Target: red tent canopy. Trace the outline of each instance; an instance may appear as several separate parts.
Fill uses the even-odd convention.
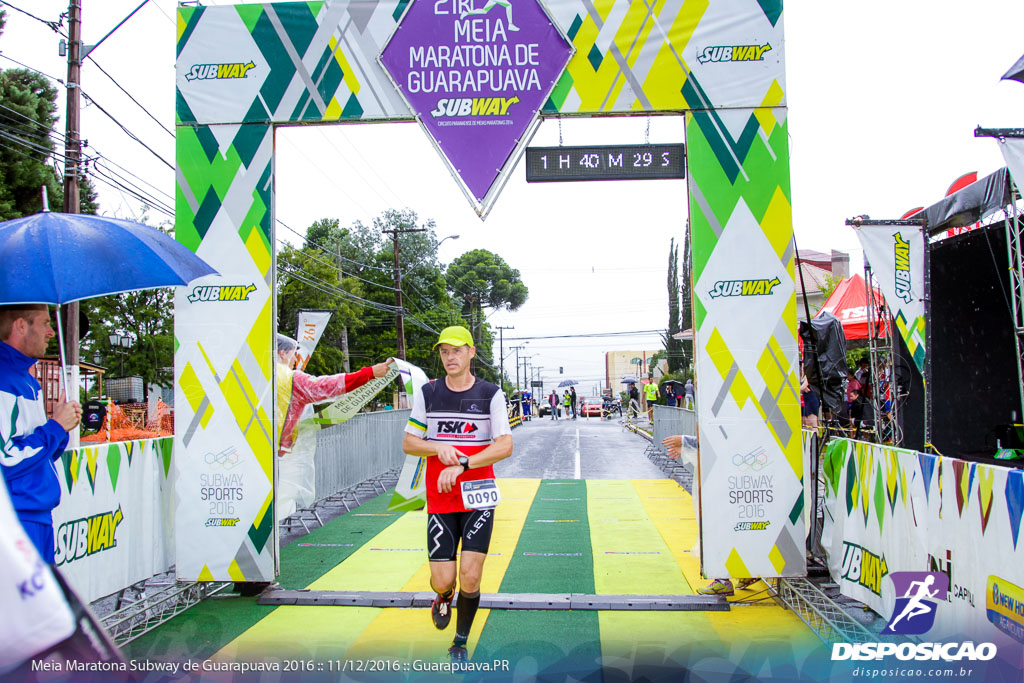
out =
[[[855,273],[852,277],[842,280],[822,307],[821,311],[814,317],[819,317],[822,312],[827,311],[840,320],[846,339],[868,339],[868,316],[867,295],[865,282],[862,276]],[[884,300],[880,292],[875,288],[874,293],[876,309],[884,308]]]

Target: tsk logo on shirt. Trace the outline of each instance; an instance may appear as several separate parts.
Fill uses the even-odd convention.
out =
[[[448,434],[460,436],[469,436],[476,432],[479,428],[476,424],[470,422],[455,420],[440,420],[437,424],[437,434]]]

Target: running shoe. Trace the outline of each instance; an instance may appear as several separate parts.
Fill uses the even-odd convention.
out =
[[[738,579],[736,583],[736,590],[744,590],[757,583],[759,579],[755,577],[756,578],[748,578]]]
[[[468,664],[468,653],[466,648],[464,647],[452,644],[448,651],[450,662],[454,665],[460,666]]]
[[[715,579],[712,583],[707,586],[702,588],[698,588],[696,592],[703,595],[711,595],[732,596],[734,593],[733,583],[728,579]]]
[[[431,614],[433,622],[436,628],[443,631],[449,624],[451,619],[451,605],[454,594],[454,590],[449,597],[445,598],[439,593],[431,603]]]

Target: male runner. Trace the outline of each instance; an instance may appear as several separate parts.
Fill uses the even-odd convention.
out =
[[[493,464],[512,454],[513,444],[503,391],[494,384],[475,378],[469,367],[476,353],[472,337],[467,328],[455,326],[443,330],[436,345],[446,372],[445,378],[427,383],[416,393],[402,448],[409,455],[427,458],[426,490],[427,498],[427,543],[431,574],[431,588],[438,594],[432,603],[431,614],[434,625],[442,631],[449,624],[458,568],[459,587],[455,637],[448,653],[453,663],[468,662],[466,644],[479,603],[482,571],[493,529],[494,507],[501,498],[494,481]],[[456,557],[461,539],[461,566],[457,567]]]

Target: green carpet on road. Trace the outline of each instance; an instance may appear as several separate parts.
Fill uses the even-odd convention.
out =
[[[228,599],[212,598],[203,601],[167,623],[124,646],[124,652],[127,658],[160,660],[204,659],[210,656],[272,612],[276,607],[257,605],[257,597],[243,598],[235,596]],[[335,567],[401,517],[402,513],[388,513],[387,507],[392,494],[388,491],[351,512],[281,549],[280,560],[283,570],[278,582],[286,589],[302,589]]]
[[[541,483],[529,513],[512,561],[500,588],[501,593],[594,593],[594,579],[585,481],[548,480]],[[597,612],[501,610],[492,610],[474,655],[476,661],[509,660],[517,665],[517,674],[563,679],[566,673],[594,669],[601,655]],[[531,653],[532,662],[520,662],[523,651]]]

